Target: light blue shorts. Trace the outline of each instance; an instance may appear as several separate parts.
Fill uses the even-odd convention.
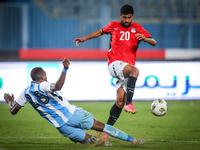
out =
[[[94,123],[94,116],[90,113],[86,111],[81,108],[77,108],[74,113],[68,121],[62,127],[58,128],[57,128],[60,133],[64,136],[68,137],[68,138],[76,143],[77,142],[82,142],[85,137],[85,131],[83,129],[87,130],[91,129]]]

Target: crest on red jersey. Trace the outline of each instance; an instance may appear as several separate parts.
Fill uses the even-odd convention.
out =
[[[133,27],[131,30],[132,33],[135,33],[136,31],[135,27],[134,29]]]

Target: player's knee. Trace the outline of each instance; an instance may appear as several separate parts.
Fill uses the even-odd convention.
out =
[[[81,142],[83,140],[81,139],[80,139],[78,135],[76,134],[78,133],[72,133],[72,132],[66,136],[71,140],[76,143],[77,142]]]
[[[72,141],[76,143],[78,142],[82,142],[84,138],[84,136],[81,136],[83,135],[79,132],[75,132],[71,131],[73,132],[70,131],[66,134],[64,135],[67,137]]]
[[[67,137],[72,141],[76,143],[79,142],[83,141],[83,140],[85,136],[85,132],[81,129],[72,127],[66,125],[62,126],[64,127],[58,128],[58,130],[63,136]]]
[[[139,69],[138,69],[135,67],[134,66],[131,70],[130,76],[136,77],[136,79],[139,75]]]
[[[121,99],[118,99],[116,103],[117,107],[122,108],[123,108],[124,104],[125,104],[125,100]]]

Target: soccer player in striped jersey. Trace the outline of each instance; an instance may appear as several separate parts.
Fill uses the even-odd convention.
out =
[[[70,63],[68,59],[64,59],[62,63],[64,67],[59,78],[55,84],[47,82],[47,74],[42,68],[38,67],[31,69],[31,75],[32,81],[29,87],[25,88],[22,92],[20,96],[14,101],[14,96],[7,93],[4,94],[4,100],[8,103],[10,112],[14,115],[17,114],[20,109],[25,106],[28,101],[32,106],[43,118],[47,119],[49,123],[56,127],[59,132],[64,136],[68,137],[71,140],[75,142],[86,143],[94,143],[97,145],[112,146],[108,141],[104,141],[100,140],[96,137],[91,135],[84,131],[84,129],[87,130],[91,129],[105,133],[122,140],[128,141],[134,144],[143,144],[145,141],[136,139],[121,131],[108,124],[104,124],[96,120],[92,114],[82,109],[70,104],[66,99],[59,95],[56,91],[60,91],[63,86],[65,81],[67,71],[69,67]]]
[[[102,29],[97,30],[85,37],[81,38],[74,38],[76,39],[72,42],[76,42],[76,46],[79,46],[79,42],[84,42],[91,39],[96,38],[105,34],[111,34],[110,48],[107,54],[108,66],[108,70],[111,76],[117,79],[116,83],[117,93],[116,103],[112,107],[110,111],[110,115],[108,119],[107,124],[114,125],[121,113],[123,106],[125,111],[134,114],[138,112],[133,105],[132,100],[134,93],[136,81],[139,74],[139,70],[135,67],[136,53],[139,43],[142,41],[146,42],[154,47],[157,43],[151,36],[143,27],[137,23],[132,22],[134,11],[133,7],[130,5],[123,5],[121,9],[120,15],[121,21],[111,21],[107,26]],[[108,136],[104,134],[104,138],[107,140]]]

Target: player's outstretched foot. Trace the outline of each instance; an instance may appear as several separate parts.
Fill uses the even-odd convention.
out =
[[[141,139],[136,139],[136,137],[132,143],[135,145],[142,145],[146,142],[145,141]]]
[[[105,141],[109,141],[108,140],[109,135],[103,132],[102,131],[102,135],[101,139]]]
[[[133,105],[133,102],[128,103],[130,104],[125,105],[124,110],[124,111],[129,113],[136,114],[137,113],[137,109],[136,111]]]

